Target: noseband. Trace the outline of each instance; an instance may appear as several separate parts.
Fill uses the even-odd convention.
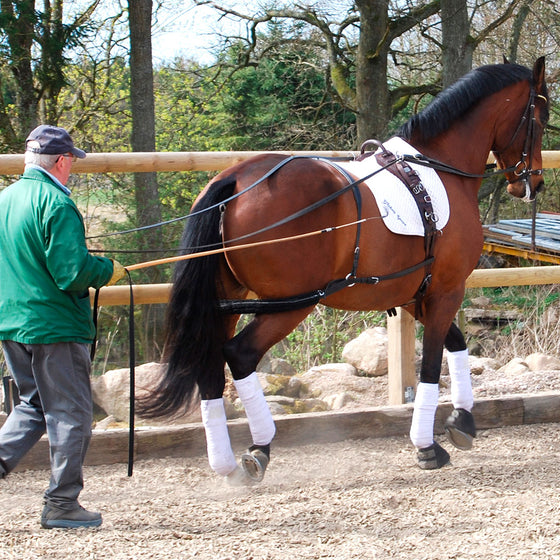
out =
[[[536,134],[537,124],[535,116],[535,101],[537,97],[542,99],[546,102],[548,101],[544,96],[536,94],[534,87],[531,87],[529,99],[520,121],[512,137],[506,147],[499,151],[493,150],[494,154],[498,155],[503,153],[512,145],[526,122],[527,122],[527,133],[523,149],[520,160],[514,166],[502,171],[507,171],[511,169],[516,177],[512,184],[522,181],[525,183],[525,194],[524,201],[530,201],[531,189],[529,178],[533,175],[542,175],[543,169],[532,169],[531,165],[533,160],[534,150],[536,139]]]

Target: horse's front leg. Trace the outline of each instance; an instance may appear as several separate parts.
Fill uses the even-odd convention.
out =
[[[445,431],[450,442],[459,449],[464,450],[471,449],[473,440],[476,436],[476,429],[472,409],[474,400],[472,391],[471,374],[468,358],[468,352],[463,334],[456,325],[452,324],[444,342],[447,350],[447,359],[451,383],[451,398],[454,410],[445,423]]]
[[[417,449],[418,466],[424,469],[437,469],[449,463],[450,457],[446,450],[434,441],[434,424],[439,398],[439,384],[444,343],[451,340],[455,342],[458,329],[450,331],[454,314],[462,299],[462,294],[449,294],[444,298],[430,298],[425,301],[425,310],[422,319],[424,326],[423,351],[420,378],[417,388],[410,434],[411,441]],[[452,337],[448,338],[451,331]]]

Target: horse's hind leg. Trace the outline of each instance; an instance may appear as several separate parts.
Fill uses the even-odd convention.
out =
[[[258,315],[236,336],[224,345],[224,354],[231,371],[235,386],[246,413],[253,444],[242,457],[242,466],[249,477],[256,481],[262,480],[270,458],[270,444],[275,434],[276,428],[256,372],[257,365],[268,349],[286,336],[311,312],[312,308],[271,315]]]
[[[472,414],[473,398],[470,367],[468,361],[468,352],[463,334],[456,325],[452,324],[445,340],[445,346],[448,352],[447,359],[451,383],[451,398],[454,410],[445,423],[445,431],[450,442],[456,447],[462,450],[471,449],[473,440],[476,436],[476,429],[474,419]]]
[[[211,364],[207,366],[211,369],[210,375],[200,376],[198,380],[198,389],[201,399],[200,406],[202,421],[205,431],[207,446],[207,453],[209,464],[213,471],[222,476],[236,478],[238,467],[231,445],[227,424],[227,419],[224,405],[223,394],[225,386],[225,376],[224,372],[225,360],[217,348],[213,354]],[[232,321],[230,330],[233,331],[235,323]]]

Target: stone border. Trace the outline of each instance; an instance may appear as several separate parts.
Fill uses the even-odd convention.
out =
[[[413,406],[409,404],[396,406],[275,416],[277,432],[273,445],[279,447],[315,443],[328,443],[351,439],[357,440],[372,437],[386,437],[407,435],[410,428]],[[514,425],[560,422],[560,392],[548,392],[538,394],[514,395],[476,400],[473,410],[478,429],[488,429]],[[152,458],[200,456],[206,454],[206,444],[203,426],[200,422],[178,426],[138,428],[135,435],[135,460]],[[128,459],[128,431],[124,429],[109,430],[94,430],[86,461],[87,465],[126,463]],[[43,437],[18,466],[17,470],[40,469],[49,468],[48,441]],[[251,440],[247,422],[244,418],[228,421],[232,445],[236,452],[243,452]],[[435,429],[437,434],[443,433],[443,423],[451,411],[451,403],[441,403],[437,411]]]

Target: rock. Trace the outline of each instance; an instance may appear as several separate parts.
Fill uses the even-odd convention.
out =
[[[488,306],[492,303],[491,299],[485,296],[478,296],[480,297],[475,297],[471,299],[471,305],[475,307],[479,307],[483,308]]]
[[[343,408],[349,401],[353,400],[351,396],[345,392],[336,394],[330,395],[323,399],[331,410],[339,410]]]
[[[105,411],[108,416],[112,416],[118,421],[127,421],[129,414],[129,386],[130,372],[129,368],[123,368],[109,371],[99,377],[94,377],[92,380],[93,399],[95,404]],[[146,393],[146,387],[155,387],[162,373],[161,365],[156,363],[150,363],[136,366],[135,370],[136,388],[136,397]]]
[[[259,376],[265,395],[282,395],[294,398],[299,397],[302,389],[302,382],[300,378],[283,375],[264,374]],[[262,379],[264,376],[264,384]]]
[[[118,424],[114,416],[110,415],[105,418],[104,419],[97,422],[95,424],[94,428],[98,430],[106,430]]]
[[[560,359],[554,356],[541,353],[534,353],[529,355],[524,359],[531,371],[560,370]]]
[[[94,403],[103,410],[109,416],[113,416],[117,422],[129,422],[129,377],[130,373],[128,368],[107,371],[104,375],[92,379],[92,387]],[[162,364],[156,363],[141,364],[135,368],[136,391],[136,398],[146,394],[147,389],[156,386],[162,374]],[[137,423],[145,425],[162,425],[193,422],[201,421],[200,409],[197,405],[192,412],[168,418],[149,420],[138,418]],[[237,410],[225,399],[226,413],[230,419],[237,417]]]
[[[288,413],[288,412],[284,406],[279,403],[271,402],[269,402],[269,406],[272,415],[284,415]]]
[[[383,327],[375,327],[364,331],[355,339],[347,343],[343,349],[342,356],[345,361],[352,365],[358,370],[368,376],[379,376],[388,374],[388,340],[387,329]]]
[[[472,356],[480,356],[483,352],[484,349],[482,345],[478,340],[474,339],[469,341],[468,346],[469,355]]]
[[[529,366],[525,361],[520,358],[514,358],[509,362],[505,365],[498,369],[497,372],[506,376],[512,376],[512,377],[521,375],[529,371]]]
[[[291,407],[295,404],[296,399],[284,396],[277,395],[274,395],[270,396],[264,397],[269,404],[272,403],[279,404],[283,406]]]
[[[328,410],[329,408],[327,404],[324,400],[311,398],[313,399],[296,400],[293,406],[288,412],[296,414],[314,412],[322,412]]]
[[[337,392],[344,387],[350,379],[357,378],[357,371],[355,367],[349,364],[323,364],[325,365],[316,366],[299,376],[300,379],[307,389],[307,396],[319,396],[327,388],[337,388]]]
[[[300,397],[321,399],[326,408],[333,408],[350,406],[354,408],[361,406],[370,406],[370,397],[381,392],[386,393],[386,378],[379,378],[358,376],[355,368],[349,364],[327,364],[315,367],[299,376],[307,389],[307,393],[302,392]]]
[[[482,357],[473,357],[469,356],[469,364],[471,371],[471,375],[480,375],[498,370],[500,367],[500,363],[496,360],[492,358]]]
[[[296,375],[297,372],[293,366],[287,361],[283,359],[277,358],[271,358],[271,359],[262,361],[262,365],[259,363],[259,371],[265,373],[277,375],[292,376]]]

